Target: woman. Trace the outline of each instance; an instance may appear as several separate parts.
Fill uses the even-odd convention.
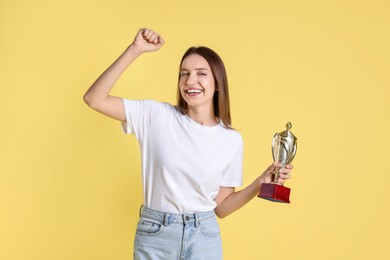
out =
[[[239,191],[235,191],[235,187],[242,185],[242,159],[243,147],[241,135],[231,127],[227,78],[223,62],[215,52],[206,47],[191,48],[184,54],[180,66],[178,89],[178,106],[149,100],[130,100],[110,95],[110,91],[119,77],[131,63],[143,53],[159,50],[165,43],[160,35],[149,29],[140,29],[133,42],[124,52],[92,85],[84,96],[85,102],[92,108],[108,116],[121,121],[125,132],[134,134],[138,140],[141,148],[144,203],[134,242],[134,259],[222,259],[222,252],[219,228],[215,215],[222,218],[243,206],[258,194],[262,183],[272,182],[273,171],[281,166],[273,163],[250,185]],[[289,178],[293,166],[289,165],[280,170],[278,182],[282,183]]]

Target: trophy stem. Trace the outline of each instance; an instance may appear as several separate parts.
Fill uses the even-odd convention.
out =
[[[280,184],[278,183],[279,173],[279,169],[275,169],[275,171],[273,175],[274,175],[274,179],[273,179],[272,183],[276,184]]]

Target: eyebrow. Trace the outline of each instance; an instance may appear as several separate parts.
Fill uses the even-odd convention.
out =
[[[204,70],[208,71],[208,69],[204,68],[196,68],[194,69],[199,71],[200,70]],[[190,69],[183,68],[181,69],[179,70],[181,71],[187,71]]]

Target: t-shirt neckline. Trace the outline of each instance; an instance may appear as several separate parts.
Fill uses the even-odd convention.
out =
[[[218,130],[219,129],[222,127],[222,122],[218,117],[218,121],[219,120],[217,124],[213,126],[208,126],[202,125],[192,119],[186,114],[185,115],[185,116],[188,122],[195,127],[204,131],[209,131],[209,132]]]

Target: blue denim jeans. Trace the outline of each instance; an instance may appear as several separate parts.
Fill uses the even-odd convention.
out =
[[[214,211],[205,212],[190,214],[173,214],[161,212],[146,208],[142,208],[141,215],[137,228],[134,244],[134,259],[141,260],[180,260],[184,259],[193,260],[218,260],[222,259],[222,247],[219,226]]]

